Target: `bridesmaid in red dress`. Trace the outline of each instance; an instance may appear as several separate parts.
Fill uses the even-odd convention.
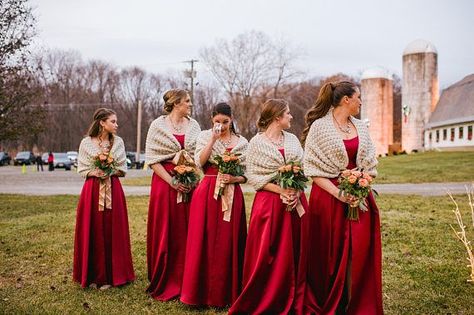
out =
[[[338,196],[337,178],[343,170],[357,168],[373,176],[377,175],[376,167],[377,163],[375,149],[365,123],[353,117],[359,113],[361,104],[359,88],[351,82],[344,81],[335,83],[328,83],[323,86],[314,106],[306,113],[306,127],[303,132],[302,140],[305,145],[304,169],[306,174],[314,179],[309,202],[309,215],[311,223],[310,245],[312,249],[308,258],[307,288],[305,300],[305,314],[383,314],[381,265],[382,261],[379,211],[372,194],[367,199],[369,211],[365,212],[359,211],[359,221],[353,221],[346,219],[348,205],[356,201],[353,196]]]
[[[219,103],[213,108],[212,117],[213,129],[202,131],[197,139],[195,158],[197,164],[202,167],[205,175],[202,181],[193,193],[190,209],[190,214],[181,302],[192,305],[204,305],[218,307],[223,307],[231,305],[240,293],[241,287],[243,262],[247,230],[244,197],[239,184],[246,181],[245,177],[226,174],[218,174],[218,169],[214,157],[222,154],[227,151],[240,156],[241,164],[245,162],[246,152],[248,141],[236,133],[233,125],[231,107],[225,103]],[[219,197],[217,193],[221,182],[225,186],[224,195]]]
[[[100,108],[94,113],[93,120],[88,132],[88,136],[81,141],[78,158],[78,173],[86,178],[79,200],[77,211],[74,250],[73,279],[84,287],[98,287],[102,289],[122,285],[135,279],[131,253],[126,201],[119,178],[127,172],[125,147],[122,139],[115,135],[118,127],[116,113],[110,109]],[[116,169],[109,175],[94,166],[93,160],[101,154],[108,155],[114,158],[116,162]]]
[[[243,285],[242,292],[230,309],[228,314],[286,314],[290,313],[301,314],[305,287],[305,272],[309,221],[305,211],[307,204],[304,194],[299,195],[293,191],[284,189],[272,182],[278,173],[278,168],[290,162],[301,162],[303,155],[303,150],[297,137],[283,130],[289,128],[292,117],[287,102],[283,100],[271,99],[264,104],[257,126],[264,131],[251,138],[247,152],[247,174],[249,183],[257,190],[252,208],[244,262]],[[287,205],[281,201],[287,199],[294,210],[287,211]],[[295,210],[296,205],[301,210]]]
[[[146,163],[153,169],[147,226],[147,261],[149,285],[146,291],[155,299],[164,301],[180,297],[185,255],[189,212],[189,203],[185,203],[178,199],[179,193],[189,193],[190,189],[182,184],[173,184],[172,179],[175,165],[172,161],[177,160],[181,157],[191,160],[195,149],[196,138],[200,131],[199,124],[193,119],[189,117],[192,105],[189,94],[185,90],[173,89],[166,92],[163,97],[165,104],[164,110],[169,114],[161,116],[153,121],[148,131],[146,143]]]

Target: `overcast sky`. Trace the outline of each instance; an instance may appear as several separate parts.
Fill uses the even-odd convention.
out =
[[[421,38],[432,42],[438,50],[438,69],[441,88],[446,87],[474,71],[474,1],[468,0],[352,0],[237,0],[172,0],[136,1],[126,0],[33,0],[33,4],[38,21],[39,36],[38,44],[49,48],[72,49],[79,51],[85,59],[102,59],[120,66],[138,65],[151,72],[163,72],[182,69],[187,66],[181,61],[198,58],[200,48],[212,45],[216,38],[231,39],[243,32],[253,30],[262,31],[273,37],[284,37],[304,53],[297,65],[310,76],[328,75],[341,72],[356,76],[371,66],[382,66],[401,76],[402,72],[402,53],[407,44],[416,39]],[[202,64],[198,65],[198,75],[206,72]]]

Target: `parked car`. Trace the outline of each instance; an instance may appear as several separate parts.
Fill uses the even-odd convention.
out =
[[[2,152],[4,151],[0,152],[0,166],[9,165],[11,160],[11,158],[8,154],[7,152]]]
[[[71,161],[73,166],[77,168],[77,160],[78,152],[76,151],[68,151],[67,154],[68,157]]]
[[[140,153],[140,157],[138,163],[136,160],[136,152],[131,151],[127,151],[126,153],[127,161],[127,167],[129,162],[130,164],[129,168],[133,168],[134,167],[138,169],[143,168],[145,161],[145,154],[144,152]]]
[[[42,158],[43,164],[47,165],[48,163],[48,158],[49,154],[50,153],[46,152],[44,154],[43,152]]]
[[[22,152],[18,152],[14,159],[14,165],[22,165],[26,164],[27,165],[34,164],[35,160],[35,157],[31,151],[20,151]]]
[[[68,153],[53,153],[54,159],[54,167],[57,168],[64,168],[68,171],[71,170],[72,164],[72,163],[67,154]]]

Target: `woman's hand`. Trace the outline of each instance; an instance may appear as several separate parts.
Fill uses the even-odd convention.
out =
[[[187,193],[190,192],[191,188],[181,183],[177,183],[177,184],[170,183],[170,185],[171,187],[179,192],[183,193]]]
[[[342,195],[337,194],[335,197],[341,201],[350,205],[351,206],[356,207],[359,203],[359,199],[356,197],[352,195],[346,195],[342,194]]]
[[[293,189],[282,189],[282,192],[281,190],[280,195],[283,201],[287,204],[293,208],[295,207],[298,201],[298,199],[299,195],[297,191]]]
[[[227,184],[231,184],[238,183],[239,181],[239,177],[237,177],[227,174],[223,174],[222,173],[221,178],[222,183]]]
[[[86,175],[89,177],[96,177],[101,178],[103,179],[107,177],[105,172],[99,169],[94,169],[96,170],[91,171]]]

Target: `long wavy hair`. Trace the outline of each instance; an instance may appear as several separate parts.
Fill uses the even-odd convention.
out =
[[[93,117],[93,121],[90,126],[88,130],[87,135],[91,137],[98,137],[102,132],[102,126],[100,125],[100,121],[105,121],[112,115],[116,115],[116,112],[111,109],[103,108],[99,108],[94,112]],[[109,137],[110,147],[112,147],[113,143],[113,134],[109,133]]]
[[[302,133],[301,138],[301,142],[303,146],[304,146],[309,130],[311,126],[314,121],[325,116],[329,111],[331,107],[335,107],[339,106],[341,101],[344,96],[352,97],[357,90],[357,86],[355,83],[348,81],[340,81],[338,82],[329,82],[323,85],[319,92],[319,94],[314,105],[308,110],[305,116],[305,126]]]

